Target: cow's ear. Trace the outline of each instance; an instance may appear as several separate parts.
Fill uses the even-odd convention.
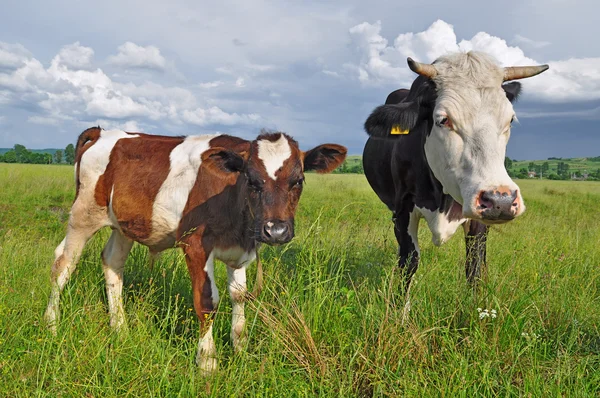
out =
[[[518,98],[520,94],[521,90],[521,83],[517,82],[508,82],[510,83],[503,84],[502,87],[504,90],[508,99],[511,103],[515,102]]]
[[[308,151],[304,152],[304,170],[307,171],[313,170],[319,173],[328,173],[332,171],[340,165],[345,160],[347,152],[347,148],[343,146],[335,144],[322,144]]]
[[[364,125],[365,130],[369,136],[380,138],[396,138],[400,136],[408,134],[410,130],[416,126],[419,118],[419,105],[414,101],[397,104],[389,104],[380,106],[375,109],[367,119]]]
[[[208,166],[206,167],[216,168],[228,172],[241,172],[244,168],[246,159],[245,158],[245,153],[238,153],[228,149],[219,147],[212,148],[202,153],[202,162]]]

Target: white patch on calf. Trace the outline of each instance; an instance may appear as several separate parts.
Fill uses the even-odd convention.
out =
[[[282,133],[277,141],[270,141],[265,139],[257,141],[258,149],[258,158],[262,160],[269,177],[275,180],[276,178],[276,172],[282,167],[284,162],[291,156],[291,149],[287,139]]]
[[[210,282],[211,292],[211,297],[214,308],[216,309],[219,303],[219,296],[218,289],[216,285],[214,269],[214,263],[215,253],[213,250],[210,254],[205,264],[204,270],[207,274],[207,276]]]
[[[83,154],[80,161],[80,171],[79,175],[80,187],[80,195],[85,191],[94,193],[96,184],[99,178],[104,174],[110,159],[110,155],[114,147],[119,140],[140,137],[136,134],[129,134],[121,130],[102,130],[100,134],[100,138],[87,150]]]
[[[195,183],[201,162],[201,154],[210,148],[209,143],[216,135],[188,136],[184,141],[173,149],[170,154],[170,170],[168,175],[161,186],[153,204],[152,217],[152,235],[146,244],[156,244],[169,235],[174,237],[181,219],[184,208],[188,200],[189,195]]]
[[[217,247],[213,248],[214,257],[228,265],[229,267],[236,268],[240,268],[244,267],[248,265],[255,260],[256,256],[256,251],[252,249],[249,253],[240,247],[237,246],[224,249]]]
[[[465,218],[453,221],[449,221],[446,214],[438,211],[433,211],[423,208],[416,207],[425,219],[432,234],[432,241],[434,245],[439,246],[446,242],[455,233],[459,226],[467,221]]]

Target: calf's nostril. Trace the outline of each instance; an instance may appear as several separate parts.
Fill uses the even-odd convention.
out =
[[[265,236],[270,237],[271,235],[271,228],[267,225],[266,224],[263,228]]]

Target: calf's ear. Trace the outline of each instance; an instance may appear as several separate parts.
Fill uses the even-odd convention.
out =
[[[345,160],[347,152],[347,148],[343,146],[335,144],[322,144],[308,151],[304,152],[304,170],[307,171],[313,170],[319,173],[328,173],[332,171],[340,165]]]
[[[369,136],[379,138],[396,138],[408,134],[410,130],[416,126],[419,116],[419,105],[414,101],[397,104],[388,104],[377,107],[370,115],[367,119],[364,125],[365,130]]]
[[[228,149],[220,147],[214,147],[202,153],[202,163],[206,166],[215,169],[227,172],[240,172],[244,169],[245,163],[245,153],[237,153]]]

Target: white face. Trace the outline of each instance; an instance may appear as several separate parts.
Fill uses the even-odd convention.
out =
[[[515,115],[512,105],[501,87],[480,89],[464,87],[456,90],[446,87],[438,91],[438,98],[433,114],[433,126],[425,144],[425,151],[428,162],[436,178],[442,183],[445,192],[451,195],[455,200],[463,205],[463,215],[468,218],[481,219],[489,223],[504,222],[521,214],[525,209],[519,188],[508,175],[504,165],[506,148],[510,134],[511,123]],[[503,214],[498,215],[501,207]]]

